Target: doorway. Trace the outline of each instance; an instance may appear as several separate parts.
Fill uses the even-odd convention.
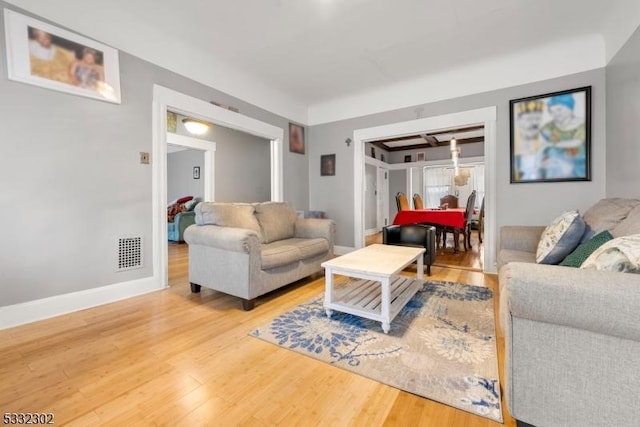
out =
[[[485,203],[487,211],[495,213],[485,218],[485,235],[483,239],[485,261],[483,267],[485,272],[496,272],[495,200],[496,180],[495,163],[496,155],[496,106],[414,120],[370,128],[354,130],[354,248],[361,248],[365,245],[363,200],[364,196],[364,182],[365,142],[414,134],[433,129],[447,129],[474,124],[483,125],[485,134],[484,155],[486,169],[485,178]]]
[[[172,90],[158,85],[154,85],[152,116],[153,127],[152,166],[153,246],[153,277],[158,288],[167,287],[168,279],[167,218],[166,212],[167,200],[167,141],[170,137],[167,131],[167,111],[170,110],[186,116],[192,117],[268,139],[270,144],[271,201],[283,201],[283,151],[284,129],[217,106],[210,103]],[[211,200],[216,200],[213,192],[212,177],[205,182],[209,181]],[[205,173],[207,173],[207,168],[205,163]],[[210,164],[209,174],[212,168]]]

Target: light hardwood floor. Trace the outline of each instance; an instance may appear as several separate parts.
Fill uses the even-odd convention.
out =
[[[445,247],[438,246],[436,260],[434,265],[443,267],[467,269],[473,271],[483,271],[482,258],[484,247],[479,241],[477,230],[472,230],[471,237],[471,249],[467,251],[464,250],[462,240],[460,240],[460,250],[454,253],[454,241],[452,233],[447,233],[447,239]],[[375,243],[382,243],[382,232],[368,236],[365,238],[365,244],[368,245]]]
[[[379,426],[384,425],[456,427],[501,426],[494,422],[393,388],[248,336],[249,331],[281,313],[321,293],[325,282],[320,274],[258,299],[254,311],[243,312],[238,299],[205,289],[199,294],[190,294],[187,274],[188,258],[185,244],[169,246],[171,288],[139,297],[6,330],[0,332],[0,408],[3,412],[50,412],[55,414],[56,425],[154,425],[269,426],[274,425]],[[496,277],[472,271],[434,267],[432,278],[486,286],[497,289]],[[499,362],[503,363],[503,338],[498,334]],[[505,426],[516,425],[504,408]]]

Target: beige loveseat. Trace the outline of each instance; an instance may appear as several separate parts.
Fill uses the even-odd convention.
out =
[[[506,350],[504,387],[508,410],[520,425],[525,423],[539,427],[567,426],[637,426],[640,421],[640,294],[640,274],[593,270],[535,263],[537,245],[544,227],[503,227],[501,231],[499,257],[500,314]],[[583,219],[594,234],[608,229],[614,237],[640,234],[640,199],[603,199],[583,214]]]
[[[285,203],[267,202],[253,204],[241,203],[199,203],[195,210],[195,224],[187,228],[184,234],[185,241],[189,244],[189,277],[192,292],[199,292],[202,286],[242,298],[244,310],[253,309],[255,298],[321,270],[321,263],[333,256],[335,226],[333,221],[325,219],[299,219],[293,208]]]

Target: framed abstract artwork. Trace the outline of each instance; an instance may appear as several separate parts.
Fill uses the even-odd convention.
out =
[[[591,181],[590,157],[591,141],[591,86],[517,99],[510,101],[510,183],[521,183],[577,181]]]
[[[121,101],[119,63],[118,51],[106,45],[10,10],[5,9],[5,26],[8,78],[16,81],[76,95],[88,97],[119,104]]]

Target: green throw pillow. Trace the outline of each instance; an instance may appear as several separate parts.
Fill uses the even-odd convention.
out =
[[[613,236],[606,230],[596,235],[586,242],[578,246],[573,252],[566,256],[562,262],[558,265],[575,267],[580,267],[587,258],[597,249],[605,243],[613,239]]]

